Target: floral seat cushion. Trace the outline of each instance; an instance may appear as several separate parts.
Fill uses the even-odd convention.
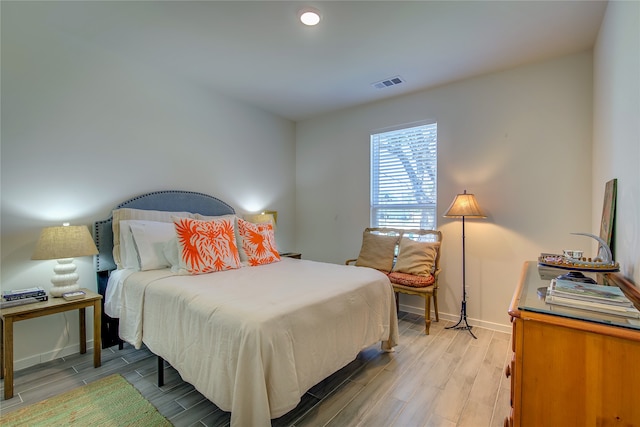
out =
[[[431,274],[427,276],[421,276],[405,273],[395,271],[388,274],[391,283],[396,284],[412,287],[419,288],[427,287],[433,285],[435,281],[435,277]]]

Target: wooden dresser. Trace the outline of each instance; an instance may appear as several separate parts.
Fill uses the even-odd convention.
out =
[[[513,327],[512,342],[513,358],[504,371],[511,380],[511,413],[505,420],[505,426],[626,426],[640,426],[640,321],[605,315],[598,313],[546,304],[543,298],[538,296],[537,288],[549,286],[550,278],[541,276],[536,262],[531,261],[525,264],[509,310]]]

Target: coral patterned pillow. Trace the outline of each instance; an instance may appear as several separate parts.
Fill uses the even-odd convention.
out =
[[[254,266],[272,263],[280,260],[280,256],[276,247],[275,238],[272,224],[268,223],[255,224],[242,219],[238,218],[238,223],[239,233],[242,240],[242,247],[247,256],[249,265]]]
[[[180,272],[191,274],[200,274],[239,268],[240,261],[235,238],[234,221],[229,219],[224,219],[205,221],[188,218],[174,218],[174,225],[176,230],[180,260]]]

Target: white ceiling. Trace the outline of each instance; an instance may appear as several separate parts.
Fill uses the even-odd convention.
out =
[[[54,30],[161,70],[187,78],[216,91],[250,103],[291,120],[300,120],[330,111],[441,85],[469,77],[593,48],[606,7],[606,1],[568,1],[272,1],[227,1],[47,2],[24,5],[36,11],[30,19],[33,25]],[[310,4],[322,11],[322,20],[317,27],[306,27],[297,21],[297,10]],[[383,89],[375,89],[371,83],[400,75],[407,83]]]

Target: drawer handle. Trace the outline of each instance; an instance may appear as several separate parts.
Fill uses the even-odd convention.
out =
[[[511,375],[511,368],[510,364],[508,364],[505,369],[505,374],[506,378],[509,378]]]

